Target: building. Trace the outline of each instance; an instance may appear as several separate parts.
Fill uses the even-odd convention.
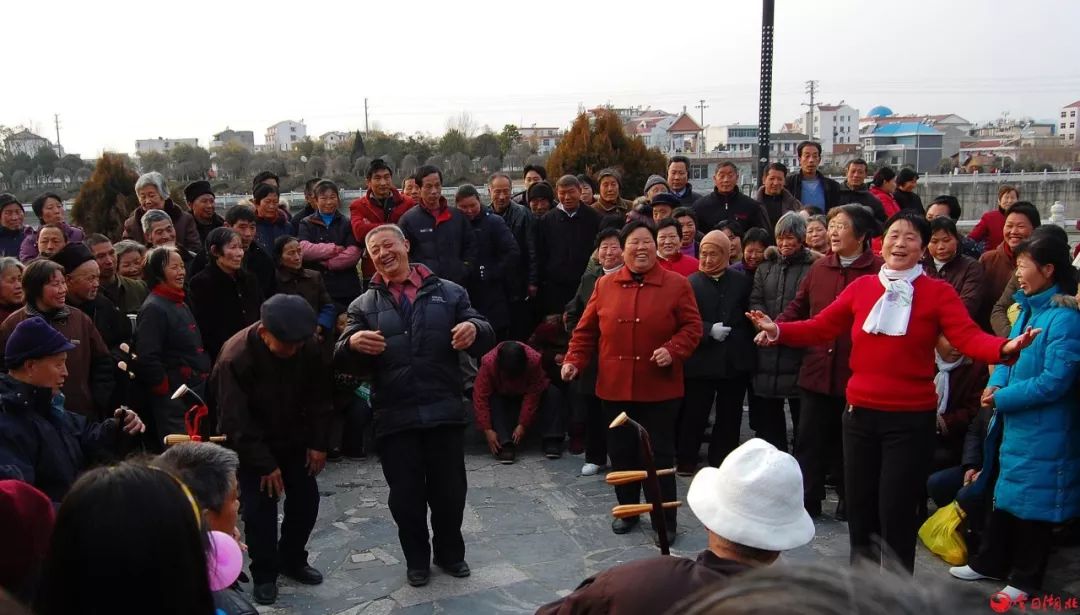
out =
[[[787,166],[790,171],[798,168],[799,164],[797,150],[798,144],[809,139],[809,135],[801,133],[782,132],[780,133],[770,133],[770,149],[769,162],[779,162]]]
[[[333,150],[347,141],[352,133],[339,131],[330,131],[319,136],[319,139],[327,150]]]
[[[643,111],[640,115],[631,118],[625,123],[624,128],[628,135],[640,137],[647,147],[654,147],[668,155],[684,154],[700,152],[704,141],[704,131],[700,124],[684,111],[679,114],[673,114],[660,110],[650,110]]]
[[[889,165],[896,168],[910,167],[921,173],[936,171],[945,156],[942,151],[943,133],[932,126],[919,122],[899,122],[895,123],[873,123],[863,128],[860,133],[864,157],[868,162]]]
[[[1066,145],[1075,146],[1080,145],[1080,130],[1077,130],[1078,112],[1080,109],[1080,99],[1062,108],[1060,114],[1057,133]]]
[[[543,155],[547,154],[553,151],[561,140],[563,136],[563,131],[558,128],[552,127],[538,127],[534,124],[529,127],[522,127],[518,129],[521,136],[521,141],[528,143],[535,148],[538,154]]]
[[[167,154],[180,145],[187,145],[193,147],[198,147],[198,138],[185,138],[171,139],[159,137],[155,139],[136,140],[136,154],[144,154],[153,152]]]
[[[921,123],[933,128],[942,134],[942,145],[943,157],[950,157],[956,155],[959,151],[961,142],[970,140],[975,126],[969,121],[955,114],[921,115],[895,115],[889,108],[880,106],[872,109],[868,116],[859,120],[859,131],[865,131],[869,126],[896,123]],[[1002,136],[1000,135],[986,135],[990,136]]]
[[[35,156],[41,149],[48,148],[55,149],[49,140],[33,133],[28,130],[24,129],[11,135],[5,139],[5,149],[11,155],[25,154],[31,157]]]
[[[811,140],[821,143],[823,156],[833,154],[834,145],[858,143],[859,139],[859,114],[858,110],[842,102],[838,104],[821,104],[817,105],[812,117],[809,111],[805,114],[803,124],[805,132]]]
[[[266,151],[287,151],[293,149],[296,145],[307,137],[306,126],[302,120],[298,122],[290,120],[286,120],[277,123],[271,126],[266,129],[265,137]]]
[[[720,152],[732,157],[753,156],[754,147],[758,144],[758,126],[752,125],[735,124],[723,126],[706,128],[706,138],[713,151]]]
[[[211,149],[218,148],[228,144],[237,144],[249,151],[254,151],[255,147],[253,131],[235,131],[227,128],[223,131],[212,136],[210,144]]]

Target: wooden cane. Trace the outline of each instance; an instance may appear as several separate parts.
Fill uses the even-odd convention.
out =
[[[194,440],[191,436],[183,434],[169,434],[164,439],[165,446],[170,446],[184,442],[195,441],[201,441],[199,440]],[[220,436],[210,436],[207,441],[214,443],[223,443],[228,439],[225,435]]]
[[[612,512],[613,516],[619,519],[638,516],[652,512],[654,507],[652,504],[644,503],[646,504],[639,504],[617,505],[613,507]],[[672,502],[665,502],[661,505],[663,509],[673,509],[681,506],[681,501],[674,501]]]
[[[609,429],[613,429],[617,427],[621,426],[627,422],[630,419],[625,411],[619,414],[609,425]]]
[[[677,507],[678,503],[662,503],[661,491],[650,437],[646,429],[639,423],[629,418],[625,411],[619,414],[610,424],[609,428],[614,429],[624,426],[629,426],[635,430],[639,441],[639,451],[642,462],[645,468],[646,476],[642,486],[646,496],[653,504],[636,505],[645,508],[633,509],[639,512],[627,513],[620,513],[628,516],[635,516],[648,512],[654,528],[657,532],[661,554],[667,556],[670,552],[670,541],[664,512],[665,508]],[[617,506],[612,512],[618,517],[621,509]]]
[[[646,480],[648,476],[648,472],[644,470],[627,470],[625,471],[614,471],[607,474],[605,478],[607,483],[615,486],[629,484]],[[663,476],[672,475],[676,472],[674,468],[660,469],[656,471],[657,476]]]

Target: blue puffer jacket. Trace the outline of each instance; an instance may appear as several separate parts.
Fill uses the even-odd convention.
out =
[[[1014,297],[1022,310],[1011,332],[1014,337],[1029,326],[1043,329],[1030,347],[1022,351],[1016,363],[1010,367],[999,366],[990,377],[989,387],[1002,387],[994,393],[996,412],[994,421],[1003,421],[1003,435],[999,453],[1000,472],[995,489],[995,507],[1026,520],[1061,522],[1080,515],[1080,403],[1075,386],[1080,366],[1080,312],[1073,297],[1062,295],[1057,286],[1029,297],[1018,291]]]
[[[411,318],[407,323],[380,275],[373,278],[367,291],[349,305],[347,326],[335,346],[335,368],[339,371],[355,374],[370,370],[374,375],[372,393],[375,433],[379,437],[407,430],[467,424],[462,398],[463,380],[457,351],[452,348],[451,329],[460,322],[472,322],[477,328],[477,337],[467,352],[478,360],[495,345],[495,333],[485,317],[472,307],[464,287],[433,275],[424,265],[413,265],[420,269],[423,280],[411,308]],[[362,330],[378,331],[385,337],[386,349],[375,357],[359,353],[349,348],[349,337]]]

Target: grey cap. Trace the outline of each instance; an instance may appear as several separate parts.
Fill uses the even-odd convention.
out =
[[[262,304],[260,312],[260,319],[263,326],[277,339],[286,343],[292,343],[301,342],[311,338],[315,332],[317,323],[315,312],[305,299],[297,295],[279,294],[273,296]]]

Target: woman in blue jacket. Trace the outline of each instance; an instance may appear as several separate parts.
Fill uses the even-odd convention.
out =
[[[1067,244],[1056,237],[1043,237],[1023,243],[1016,249],[1019,290],[1014,297],[1022,310],[1012,330],[1012,336],[1030,327],[1043,330],[1030,347],[1022,352],[1014,366],[996,368],[981,401],[996,411],[992,422],[1002,422],[1003,431],[998,457],[999,472],[994,490],[994,501],[979,551],[970,559],[969,565],[949,569],[953,576],[966,580],[990,578],[1009,582],[1002,591],[1014,601],[1041,588],[1054,525],[1080,515],[1080,407],[1075,386],[1080,364],[1080,316],[1074,296],[1077,290],[1076,270],[1072,267]]]

